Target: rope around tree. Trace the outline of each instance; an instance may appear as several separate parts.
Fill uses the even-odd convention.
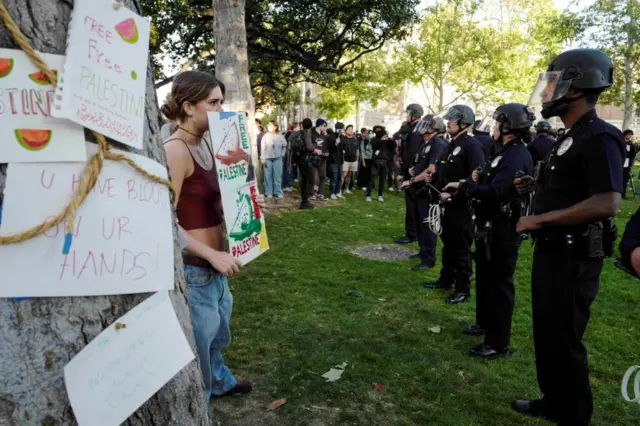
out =
[[[83,204],[90,192],[94,187],[102,170],[105,158],[114,161],[122,161],[128,164],[141,175],[154,182],[164,185],[168,188],[172,202],[175,196],[171,183],[167,180],[149,173],[138,165],[135,161],[124,155],[112,152],[105,136],[97,132],[92,131],[99,145],[99,151],[90,158],[83,172],[80,184],[74,195],[74,197],[61,212],[54,217],[18,234],[7,236],[0,236],[0,245],[6,245],[25,241],[43,233],[66,220],[66,235],[63,253],[68,254],[71,243],[74,224],[78,208]],[[0,16],[7,29],[17,44],[37,67],[44,73],[53,85],[57,86],[57,75],[50,70],[45,62],[29,43],[26,39],[2,2],[0,2]]]

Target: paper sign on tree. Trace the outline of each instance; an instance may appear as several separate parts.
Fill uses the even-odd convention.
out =
[[[264,217],[255,201],[258,194],[258,189],[254,170],[251,159],[251,149],[246,119],[244,113],[227,112],[215,113],[208,113],[213,152],[220,185],[225,221],[231,254],[245,264],[249,262],[268,250],[268,243]]]
[[[17,162],[32,162],[83,161],[87,158],[83,127],[69,121],[52,117],[55,88],[44,74],[32,62],[22,50],[0,48],[0,163]],[[40,54],[51,69],[55,71],[60,70],[65,59],[62,55]]]
[[[143,145],[147,65],[149,49],[150,22],[125,7],[114,8],[114,0],[75,0],[68,37],[66,60],[60,82],[56,91],[56,107],[55,116],[67,118],[117,141],[141,149]]]
[[[0,297],[80,296],[137,293],[173,288],[174,276],[173,228],[168,190],[164,185],[149,181],[125,163],[105,160],[103,169],[93,190],[78,210],[74,224],[73,243],[67,256],[62,253],[67,225],[62,223],[40,235],[20,243],[0,246],[0,271],[4,272],[0,285]],[[39,224],[60,212],[73,197],[87,160],[81,163],[12,163],[8,167],[0,235],[12,235]],[[148,158],[122,151],[149,172],[166,179],[166,168]],[[88,144],[90,155],[96,152],[96,144]]]
[[[191,361],[194,357],[166,291],[160,291],[131,310],[102,332],[68,363],[64,369],[65,386],[77,421],[80,426],[88,425],[116,426],[122,423]]]

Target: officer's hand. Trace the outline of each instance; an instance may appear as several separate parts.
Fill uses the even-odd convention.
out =
[[[414,167],[411,167],[408,171],[408,172],[412,177],[415,176],[415,171]]]
[[[447,191],[454,194],[459,190],[460,183],[458,182],[453,182],[448,184],[447,184],[444,189],[444,191]]]
[[[318,149],[315,149],[314,152],[316,155],[321,155],[322,153],[322,151]]]
[[[403,181],[402,183],[402,187],[403,189],[409,187],[411,185],[410,181]]]
[[[518,233],[538,230],[542,228],[542,226],[538,220],[537,216],[522,216],[519,220],[516,226],[516,230]]]
[[[440,199],[443,201],[446,201],[452,197],[452,194],[446,192],[442,192],[440,195]]]
[[[480,173],[476,170],[474,170],[471,176],[473,182],[476,183],[478,182],[479,174]]]
[[[530,193],[533,191],[535,184],[533,177],[526,175],[521,178],[517,178],[513,182],[517,190],[520,195],[525,195]]]
[[[427,173],[426,175],[426,179],[425,179],[427,183],[432,183],[433,179],[433,174],[431,173]]]

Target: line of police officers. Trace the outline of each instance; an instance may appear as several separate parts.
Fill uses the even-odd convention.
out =
[[[472,270],[472,244],[475,238],[476,285],[477,297],[476,323],[463,331],[468,334],[484,336],[484,343],[471,349],[470,356],[492,359],[508,355],[514,300],[514,275],[521,240],[532,236],[535,246],[531,280],[535,353],[538,381],[542,395],[541,399],[513,401],[513,409],[524,414],[546,418],[563,425],[589,425],[593,409],[586,352],[582,340],[590,315],[590,306],[597,294],[604,258],[612,255],[616,232],[613,218],[618,212],[623,185],[624,144],[621,132],[597,117],[595,107],[599,97],[613,83],[613,63],[601,50],[575,49],[559,54],[539,78],[528,105],[512,103],[501,105],[494,113],[490,140],[480,141],[467,133],[477,124],[472,109],[462,105],[453,106],[442,118],[427,115],[421,119],[422,109],[415,104],[407,107],[407,122],[401,131],[402,172],[406,203],[406,234],[396,242],[405,243],[419,239],[421,264],[414,269],[427,269],[435,265],[434,204],[442,211],[442,267],[438,280],[424,285],[431,289],[455,289],[445,301],[449,304],[461,303],[469,299]],[[535,115],[529,106],[539,106],[543,118],[559,117],[568,131],[556,141],[547,137],[551,129],[547,122],[540,122],[535,130],[543,139],[527,148]],[[451,142],[447,144],[441,136],[445,131],[445,122]]]

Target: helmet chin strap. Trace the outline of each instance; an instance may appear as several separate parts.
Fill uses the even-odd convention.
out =
[[[454,135],[452,135],[452,139],[454,139],[458,137],[462,132],[467,130],[469,128],[468,126],[463,128],[462,125],[463,124],[459,121],[458,120],[457,124],[460,130]]]
[[[554,117],[561,117],[567,114],[570,104],[582,98],[587,96],[587,94],[583,92],[583,94],[579,96],[574,98],[570,98],[564,97],[553,102],[548,108],[544,108],[540,111],[543,118],[548,119]]]

